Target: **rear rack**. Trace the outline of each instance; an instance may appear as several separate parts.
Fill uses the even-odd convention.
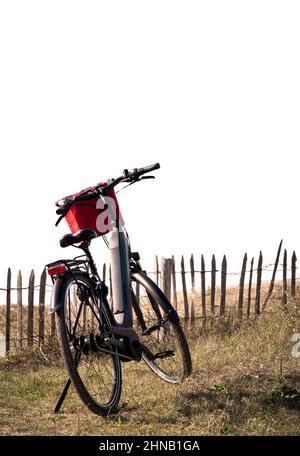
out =
[[[88,271],[88,266],[89,262],[86,258],[86,260],[81,259],[83,260],[78,259],[74,258],[76,259],[63,259],[50,263],[46,265],[47,269],[50,268],[55,268],[55,266],[64,265],[65,265],[66,269],[72,273],[72,269],[76,268],[74,267],[84,268],[85,271]],[[54,280],[55,275],[51,276],[52,281],[54,284],[55,278]]]

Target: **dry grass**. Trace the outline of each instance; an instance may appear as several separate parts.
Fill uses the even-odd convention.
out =
[[[226,309],[227,319],[234,320],[237,307],[239,291],[239,287],[235,286],[227,287],[226,296]],[[10,329],[11,351],[15,352],[18,348],[17,321],[17,304],[11,304],[11,325]],[[34,306],[33,329],[33,341],[34,345],[38,345],[39,341],[39,311],[38,306]],[[28,310],[27,305],[23,305],[22,312],[23,346],[27,346]],[[194,295],[195,318],[202,318],[201,292],[197,288]],[[46,340],[50,333],[51,321],[51,315],[48,314],[49,306],[45,305],[44,323]],[[177,292],[177,311],[181,318],[185,317],[184,308],[184,301],[182,292]],[[272,295],[273,301],[280,301],[282,294],[282,282],[276,282],[274,288]],[[0,305],[0,332],[5,333],[6,317],[6,310],[5,305]],[[208,320],[212,315],[210,310],[211,294],[211,289],[207,288],[205,293],[206,297],[206,313]],[[218,286],[215,292],[215,315],[219,315],[220,309],[220,304],[221,292]],[[254,316],[254,308],[256,289],[255,283],[251,289],[251,307],[250,311],[251,317]],[[269,283],[262,283],[261,290],[261,306],[269,290]],[[243,313],[246,314],[246,303],[248,295],[248,290],[245,286],[244,295],[244,306]],[[300,298],[300,286],[297,286],[296,295],[297,293],[297,302]],[[191,291],[188,295],[189,308],[191,307],[192,297]],[[141,298],[141,303],[144,301]]]
[[[238,307],[239,293],[239,286],[227,286],[226,291],[226,311],[232,311]],[[201,291],[197,288],[195,291],[194,297],[195,317],[202,317]],[[274,285],[272,293],[272,301],[281,301],[282,295],[282,281],[277,281]],[[184,300],[182,292],[177,292],[177,308],[178,314],[182,317],[184,317]],[[256,285],[255,283],[251,285],[250,302],[250,315],[254,317],[254,310],[256,294]],[[262,306],[269,290],[270,284],[269,282],[262,282],[260,293],[260,306]],[[206,309],[206,314],[209,318],[211,315],[211,288],[207,287],[205,291]],[[220,309],[221,291],[220,287],[216,287],[215,294],[215,315],[219,315]],[[247,311],[248,291],[248,285],[245,285],[244,290],[243,314],[246,315]],[[300,287],[297,283],[296,295],[298,301],[300,298]],[[192,300],[192,294],[190,291],[188,294],[189,309],[190,309]],[[288,285],[288,290],[290,290],[290,282]],[[289,293],[287,297],[291,300]],[[172,302],[173,306],[174,302]]]
[[[292,343],[291,339],[293,332],[300,332],[299,322],[300,310],[290,304],[287,310],[275,303],[269,303],[273,311],[261,316],[256,322],[252,321],[237,322],[232,313],[203,330],[201,322],[192,329],[186,328],[191,346],[194,370],[192,376],[180,386],[166,384],[149,371],[142,363],[125,363],[123,391],[119,413],[107,419],[95,416],[84,407],[73,390],[68,396],[60,413],[54,416],[52,410],[66,379],[66,373],[56,347],[44,355],[38,350],[15,356],[0,362],[0,434],[5,435],[204,435],[299,435],[300,399],[300,358],[291,357]]]

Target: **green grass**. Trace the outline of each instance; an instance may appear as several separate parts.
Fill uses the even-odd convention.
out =
[[[287,310],[277,306],[276,310],[265,314],[255,321],[238,322],[232,316],[228,316],[211,327],[207,325],[205,333],[202,328],[185,329],[190,341],[194,367],[192,376],[180,385],[170,385],[160,380],[142,363],[123,363],[123,389],[119,412],[115,416],[105,419],[92,414],[82,403],[72,388],[59,414],[53,414],[53,408],[66,380],[66,372],[56,347],[43,354],[38,350],[13,356],[0,362],[0,435],[224,435],[300,435],[300,358],[291,357],[293,332],[300,332],[298,310],[290,305]],[[270,308],[275,307],[275,303],[270,303]]]

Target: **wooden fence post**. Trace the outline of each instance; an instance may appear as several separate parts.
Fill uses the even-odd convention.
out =
[[[87,306],[85,305],[83,306],[82,321],[82,326],[84,333],[86,332],[87,316]]]
[[[293,251],[293,253],[291,263],[291,294],[292,298],[294,298],[296,294],[296,265],[297,259],[295,251]]]
[[[5,339],[6,342],[5,347],[5,351],[6,355],[8,355],[10,351],[10,345],[11,325],[10,327],[11,321],[11,270],[12,269],[8,268],[7,277],[7,281],[6,302],[6,318]]]
[[[213,316],[215,313],[215,300],[216,282],[216,263],[215,256],[214,253],[212,257],[211,268],[211,312]]]
[[[23,344],[23,333],[22,304],[22,275],[21,270],[18,271],[17,282],[17,334],[18,348],[21,349]]]
[[[190,319],[192,324],[194,323],[195,319],[195,276],[194,261],[194,257],[192,253],[191,255],[190,261],[191,279],[191,304]]]
[[[44,344],[45,326],[45,305],[46,285],[47,275],[46,268],[44,268],[40,278],[39,300],[39,344]]]
[[[282,239],[280,243],[278,249],[273,272],[270,285],[269,290],[263,304],[262,309],[263,310],[264,310],[270,297],[271,297],[274,286],[276,274],[277,269],[279,261],[281,249],[283,240]]]
[[[245,253],[243,260],[241,273],[239,286],[239,290],[238,309],[238,315],[239,319],[242,319],[243,315],[243,308],[244,288],[245,274],[247,262],[247,253]]]
[[[111,310],[113,313],[113,296],[112,281],[111,264],[109,266],[109,286],[110,300],[110,304]]]
[[[171,295],[171,262],[172,260],[164,258],[162,258],[161,263],[161,288],[169,301],[170,301]]]
[[[176,277],[176,270],[175,259],[173,255],[172,257],[172,265],[171,269],[172,283],[172,291],[173,289],[172,298],[173,302],[172,303],[175,310],[177,311],[178,302],[177,301],[177,296]]]
[[[159,282],[159,265],[158,256],[156,255],[154,259],[154,281],[158,286]]]
[[[135,293],[137,303],[140,304],[140,283],[138,282],[136,282]]]
[[[161,273],[160,275],[160,279],[158,283],[158,285],[162,290],[165,294],[165,286],[164,282],[165,276],[165,263],[166,261],[164,257],[161,257],[160,269]]]
[[[248,292],[247,309],[247,318],[251,317],[250,316],[251,304],[252,286],[253,267],[254,262],[254,258],[252,258],[250,268],[250,274],[249,279]]]
[[[221,290],[220,309],[220,316],[222,316],[225,314],[226,298],[226,286],[227,266],[227,262],[226,255],[224,255],[222,263],[221,282]]]
[[[103,264],[102,277],[102,279],[105,283],[106,279],[106,263]]]
[[[284,252],[283,261],[283,273],[282,298],[282,302],[285,306],[287,303],[287,251],[285,248]]]
[[[181,263],[181,270],[182,284],[183,292],[184,308],[185,320],[188,321],[189,317],[189,313],[188,300],[186,284],[185,272],[184,259],[183,255],[182,254]]]
[[[205,256],[201,255],[201,302],[202,310],[203,326],[207,325],[206,324],[206,293],[205,274],[205,264],[204,257]]]
[[[260,252],[257,270],[256,296],[255,299],[255,316],[259,315],[260,313],[260,300],[261,286],[262,266],[263,259],[261,250]]]
[[[35,275],[33,270],[32,269],[29,280],[28,295],[28,335],[27,333],[28,341],[28,346],[31,347],[33,346],[33,332],[34,312],[34,287]]]
[[[54,339],[56,331],[55,322],[55,313],[51,313],[50,318],[50,338],[53,339]]]

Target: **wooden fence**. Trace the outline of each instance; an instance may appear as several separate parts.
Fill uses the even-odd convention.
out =
[[[195,255],[190,256],[188,269],[183,256],[177,265],[174,257],[161,259],[155,258],[153,271],[148,273],[163,290],[183,320],[192,324],[197,320],[201,319],[204,327],[208,318],[221,318],[229,312],[234,312],[238,319],[256,317],[265,310],[271,298],[276,298],[286,305],[290,296],[293,300],[296,296],[297,272],[297,257],[293,251],[288,268],[287,251],[284,249],[280,272],[278,268],[282,245],[282,240],[279,246],[274,264],[263,266],[263,256],[261,251],[255,269],[254,258],[251,259],[249,269],[247,269],[248,259],[247,254],[244,255],[240,271],[233,273],[227,271],[227,256],[223,257],[220,270],[216,266],[216,257],[212,256],[208,269],[203,254],[200,258],[200,270],[195,269]],[[54,314],[48,315],[49,304],[46,299],[47,292],[50,296],[52,285],[47,283],[47,274],[45,268],[37,281],[33,269],[30,274],[28,286],[23,286],[22,272],[18,271],[16,288],[12,287],[12,273],[8,268],[6,288],[1,289],[6,295],[6,304],[0,306],[0,336],[4,335],[5,347],[1,349],[5,354],[28,347],[41,346],[55,337],[55,319]],[[231,287],[227,285],[227,279],[230,274],[239,274],[239,282],[238,286]],[[111,279],[110,268],[103,264],[102,275],[107,282],[111,291]],[[261,279],[264,271],[272,272],[272,277],[267,283]],[[15,302],[11,303],[13,292],[15,296]],[[281,277],[276,280],[276,275],[282,273]],[[24,303],[24,294],[28,296]],[[217,287],[217,278],[220,283]],[[136,292],[141,293],[137,288]]]
[[[12,348],[15,350],[20,350],[26,347],[32,347],[37,344],[44,345],[45,339],[54,338],[55,334],[55,315],[48,315],[48,308],[46,312],[46,294],[47,288],[51,291],[52,286],[46,283],[47,276],[46,269],[43,270],[38,284],[36,284],[35,273],[33,269],[30,274],[28,286],[23,288],[23,280],[21,271],[18,272],[17,279],[17,286],[12,288],[12,275],[10,267],[7,273],[6,289],[0,289],[6,293],[6,306],[0,306],[0,332],[3,332],[5,337],[5,353],[8,354]],[[12,304],[12,293],[16,291],[16,302]],[[35,305],[35,292],[38,292],[38,303]],[[24,294],[27,294],[27,298],[26,303],[24,303]]]
[[[210,268],[206,269],[205,259],[201,254],[200,270],[195,270],[194,254],[190,256],[189,270],[186,270],[184,256],[181,257],[180,266],[180,271],[176,271],[176,266],[174,256],[170,259],[162,258],[160,270],[157,256],[154,262],[154,279],[171,300],[173,305],[184,320],[194,322],[196,314],[204,320],[209,316],[224,316],[226,311],[235,311],[238,318],[257,316],[266,309],[271,298],[279,300],[286,305],[288,296],[294,299],[296,295],[296,282],[297,260],[295,250],[292,254],[288,268],[286,248],[283,253],[282,270],[278,270],[282,246],[282,240],[279,246],[274,264],[263,265],[263,255],[260,251],[256,269],[254,265],[254,257],[250,262],[250,267],[247,271],[248,256],[246,252],[243,258],[240,273],[227,271],[227,255],[223,257],[220,270],[216,268],[216,259],[213,254],[210,263]],[[227,284],[227,277],[232,274],[239,275],[239,285],[230,287]],[[271,280],[262,282],[263,271],[272,272]],[[216,286],[218,272],[220,276],[220,286]],[[199,285],[196,289],[196,276],[200,277],[198,281]],[[276,276],[281,272],[282,275],[276,280]],[[190,287],[186,286],[188,276]],[[177,291],[179,283],[182,292]],[[291,275],[288,281],[288,271]],[[179,299],[182,307],[179,309]],[[248,276],[248,282],[245,281]]]

